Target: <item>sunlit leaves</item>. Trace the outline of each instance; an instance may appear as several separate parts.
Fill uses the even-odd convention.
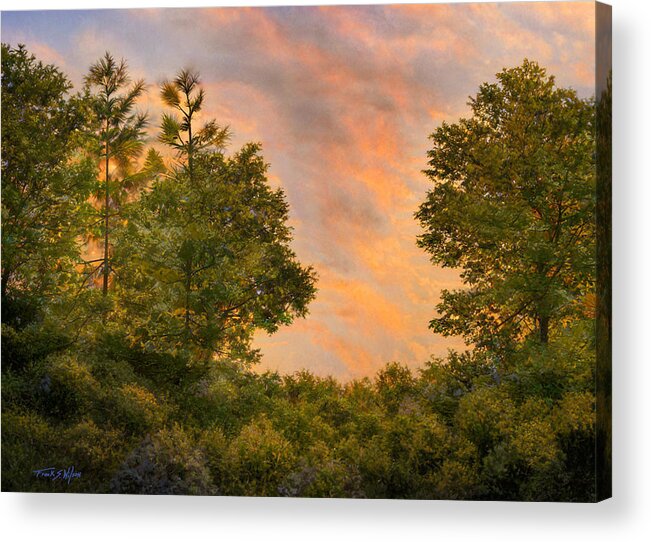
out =
[[[36,464],[74,465],[89,476],[63,489],[72,491],[332,497],[587,500],[594,498],[595,356],[592,220],[594,178],[586,149],[591,145],[589,104],[559,88],[532,62],[500,74],[497,84],[483,86],[471,104],[474,118],[443,126],[434,134],[429,174],[436,184],[418,215],[426,230],[420,241],[437,263],[458,268],[469,289],[442,293],[437,332],[462,334],[481,347],[435,360],[416,372],[396,362],[388,365],[374,377],[343,384],[302,371],[292,375],[253,372],[248,364],[261,356],[250,344],[256,329],[271,333],[305,314],[315,294],[315,272],[301,263],[291,248],[290,208],[282,190],[269,187],[267,165],[256,143],[226,154],[227,131],[212,120],[197,128],[192,122],[207,100],[196,75],[186,70],[161,88],[161,98],[176,113],[163,117],[160,140],[176,152],[180,162],[167,168],[163,155],[152,149],[137,168],[146,117],[132,110],[144,87],[140,82],[129,88],[126,65],[105,54],[89,71],[97,95],[68,96],[69,82],[56,68],[37,63],[22,49],[2,47],[2,72],[3,490],[44,490],[30,473]],[[92,222],[88,200],[102,150],[118,171],[95,185],[108,191],[114,249],[111,265],[119,276],[114,295],[97,300],[89,286],[99,268],[87,273],[79,263],[79,235],[102,232]],[[549,341],[538,341],[534,334],[543,310],[556,322]],[[93,327],[87,320],[112,306],[112,317]],[[85,138],[89,130],[96,135],[93,146]]]
[[[42,309],[53,300],[56,304],[76,289],[79,281],[74,267],[79,257],[79,236],[88,224],[92,208],[86,203],[93,183],[92,163],[86,159],[87,140],[83,137],[82,129],[89,120],[83,95],[69,95],[70,83],[56,67],[39,62],[21,46],[15,49],[3,44],[2,49],[2,277],[3,323],[10,323],[9,315],[25,304]],[[23,313],[21,326],[29,322]]]
[[[143,139],[147,121],[147,115],[134,110],[137,101],[145,91],[145,84],[143,80],[136,81],[126,88],[131,83],[125,59],[117,62],[110,53],[106,52],[104,56],[91,66],[85,80],[86,86],[97,91],[97,98],[95,102],[95,111],[101,126],[99,138],[105,146],[104,151],[111,158],[121,159],[137,157],[143,146],[133,145]]]

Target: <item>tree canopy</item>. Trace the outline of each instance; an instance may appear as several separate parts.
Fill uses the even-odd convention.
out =
[[[4,323],[14,322],[22,326],[74,287],[78,280],[75,266],[79,263],[81,247],[80,237],[87,228],[92,209],[88,202],[93,185],[93,166],[88,156],[88,142],[83,133],[89,119],[87,103],[81,95],[70,95],[72,84],[57,67],[41,63],[22,46],[15,48],[2,44],[2,302]]]
[[[445,335],[458,334],[479,347],[504,348],[521,339],[534,336],[541,343],[548,343],[550,333],[584,310],[595,284],[595,218],[594,101],[580,99],[574,90],[557,87],[554,78],[535,62],[525,61],[522,65],[499,72],[496,83],[484,83],[469,104],[473,115],[453,124],[443,123],[431,136],[433,146],[429,153],[429,167],[425,173],[434,184],[416,216],[424,230],[418,241],[436,264],[459,269],[466,289],[442,291],[438,317],[431,321],[432,330]]]
[[[289,211],[282,189],[270,189],[266,176],[267,167],[258,144],[248,144],[230,157],[223,152],[228,131],[212,120],[199,129],[193,123],[194,114],[200,110],[204,95],[202,89],[193,94],[199,83],[199,76],[182,70],[174,83],[162,84],[161,94],[165,101],[184,114],[181,123],[168,114],[163,117],[160,139],[177,151],[178,161],[129,207],[127,222],[117,249],[120,269],[125,281],[121,303],[128,321],[137,323],[135,337],[144,347],[159,348],[172,352],[187,351],[200,358],[213,355],[255,357],[249,346],[254,330],[263,329],[270,333],[304,315],[315,293],[315,274],[311,268],[301,266],[290,247],[291,229],[286,225]]]

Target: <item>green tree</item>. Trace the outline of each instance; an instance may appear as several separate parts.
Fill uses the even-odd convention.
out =
[[[207,123],[198,131],[193,125],[194,116],[201,111],[205,95],[204,90],[199,87],[199,75],[184,69],[180,71],[176,78],[172,81],[166,81],[161,85],[160,94],[164,103],[174,110],[174,114],[164,114],[161,127],[160,141],[175,150],[181,167],[188,177],[190,184],[195,184],[195,155],[200,152],[212,148],[223,148],[229,137],[228,127],[219,127],[214,120]],[[184,323],[185,334],[189,334],[190,324],[190,300],[194,271],[191,261],[186,261],[184,277],[185,290]],[[187,242],[182,250],[185,254],[185,259],[191,259],[191,242]]]
[[[141,155],[144,145],[144,132],[147,122],[147,114],[134,112],[137,100],[145,92],[145,84],[143,80],[136,81],[129,87],[130,81],[125,60],[118,62],[107,51],[104,56],[90,67],[86,80],[88,87],[97,91],[94,103],[95,112],[99,125],[97,134],[101,145],[101,158],[100,169],[103,168],[104,179],[97,196],[102,203],[101,220],[103,226],[102,257],[97,268],[102,274],[102,292],[106,297],[109,287],[109,279],[112,269],[110,258],[110,244],[111,218],[118,216],[120,203],[126,190],[133,186],[135,180],[141,180],[142,174],[134,173],[134,160]],[[149,154],[147,167],[155,167],[159,165],[155,154]],[[115,168],[115,175],[110,174],[112,164]]]
[[[435,185],[415,215],[426,232],[418,238],[418,245],[429,252],[434,263],[460,269],[466,289],[442,292],[438,316],[430,324],[434,331],[446,335],[457,334],[479,347],[504,348],[527,337],[535,337],[539,343],[547,344],[552,329],[581,314],[586,295],[594,292],[595,270],[595,206],[594,101],[580,99],[574,90],[557,87],[554,78],[535,62],[525,60],[523,65],[497,73],[497,82],[482,84],[476,97],[469,100],[472,115],[454,124],[443,123],[431,136],[433,147],[429,152],[429,168],[425,173]]]
[[[79,236],[84,232],[91,210],[87,203],[93,184],[92,163],[87,159],[83,128],[88,120],[87,102],[83,96],[69,94],[71,83],[57,67],[39,62],[21,44],[17,49],[3,43],[2,48],[2,278],[1,283],[3,323],[29,323],[23,310],[30,306],[32,314],[55,301],[77,281],[75,266],[80,260]]]
[[[216,354],[249,359],[257,354],[249,349],[254,330],[260,328],[272,332],[295,317],[306,315],[308,302],[315,296],[313,269],[301,266],[290,247],[291,229],[287,226],[288,208],[282,189],[270,189],[266,176],[267,166],[259,152],[259,145],[249,144],[230,157],[222,151],[229,132],[212,121],[198,129],[192,121],[203,104],[204,94],[198,87],[198,76],[183,70],[175,81],[162,86],[162,98],[182,115],[181,120],[168,114],[163,118],[161,140],[178,151],[178,161],[167,175],[158,179],[129,211],[128,224],[121,239],[119,258],[126,280],[122,305],[137,343],[146,348],[174,353],[192,353],[194,359],[209,359]]]
[[[201,111],[205,95],[204,90],[199,87],[199,74],[184,69],[180,71],[175,80],[163,82],[160,94],[164,103],[174,110],[174,114],[164,114],[161,127],[160,141],[175,150],[178,158],[187,170],[190,182],[194,182],[194,158],[197,153],[212,148],[220,149],[228,141],[229,132],[227,127],[221,127],[213,120],[206,123],[199,129],[193,126],[195,115]]]

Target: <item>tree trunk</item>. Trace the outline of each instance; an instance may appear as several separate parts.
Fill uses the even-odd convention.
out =
[[[9,265],[5,262],[5,268],[2,273],[1,280],[1,298],[4,303],[7,296],[8,285],[10,274],[9,269]]]
[[[103,282],[102,292],[105,297],[108,292],[109,268],[109,206],[110,202],[109,181],[109,148],[108,135],[109,125],[108,118],[106,124],[107,138],[105,144],[106,155],[105,158],[105,191],[104,214],[104,251]]]
[[[185,294],[185,305],[184,326],[184,330],[186,341],[189,336],[190,332],[190,296],[192,284],[192,280],[191,264],[189,264],[186,269]]]
[[[188,120],[188,165],[190,180],[191,184],[194,184],[193,154],[194,150],[193,146],[192,131],[192,119],[191,116]]]
[[[541,316],[539,319],[539,327],[540,341],[543,345],[548,343],[549,329],[549,316]]]

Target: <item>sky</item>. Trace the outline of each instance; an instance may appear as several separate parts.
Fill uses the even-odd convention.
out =
[[[399,362],[417,369],[434,356],[443,357],[449,348],[464,349],[461,339],[440,337],[428,329],[442,290],[461,287],[456,270],[436,267],[415,243],[420,230],[413,216],[431,184],[421,172],[427,165],[428,136],[444,121],[453,122],[468,114],[468,99],[483,81],[493,81],[495,73],[529,59],[538,61],[557,77],[558,85],[574,87],[583,98],[594,94],[594,2],[541,2],[537,3],[439,4],[313,7],[171,9],[2,12],[2,42],[14,45],[22,43],[41,60],[58,65],[78,86],[88,67],[106,51],[127,60],[132,77],[146,79],[150,90],[139,106],[150,113],[155,126],[162,110],[156,86],[185,66],[199,71],[207,94],[203,117],[232,127],[232,151],[247,141],[261,141],[272,185],[282,187],[287,197],[294,234],[293,247],[301,262],[317,269],[319,291],[308,316],[270,336],[260,333],[254,342],[264,356],[259,369],[289,373],[302,369],[347,380],[373,375],[388,362]]]

